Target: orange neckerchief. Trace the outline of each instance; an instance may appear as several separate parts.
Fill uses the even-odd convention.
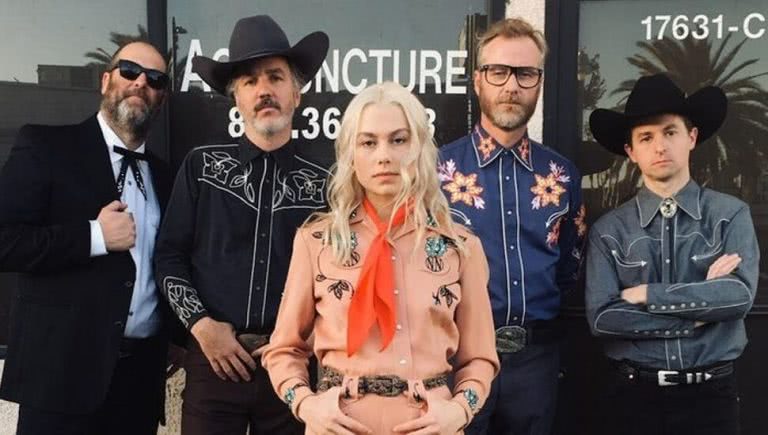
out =
[[[389,344],[394,336],[396,320],[396,313],[394,295],[394,272],[391,257],[391,248],[386,237],[388,223],[381,221],[373,205],[365,198],[362,204],[367,215],[376,226],[378,233],[371,243],[362,267],[355,293],[351,300],[348,313],[347,350],[348,356],[352,356],[365,342],[374,323],[377,322],[382,336],[382,346],[380,350],[384,350]],[[405,223],[407,205],[403,205],[395,211],[392,221],[392,229]]]

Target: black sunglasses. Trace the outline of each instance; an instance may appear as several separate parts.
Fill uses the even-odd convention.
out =
[[[147,69],[136,63],[128,60],[119,60],[118,62],[110,71],[117,69],[119,69],[120,75],[127,80],[134,81],[143,73],[146,75],[147,84],[153,89],[160,90],[165,89],[169,81],[169,77],[166,73],[153,69]]]

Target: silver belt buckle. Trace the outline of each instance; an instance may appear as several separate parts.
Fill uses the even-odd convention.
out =
[[[526,329],[520,326],[505,326],[497,329],[496,332],[496,343],[497,351],[501,353],[517,353],[525,348],[527,340],[527,333]]]
[[[676,375],[680,374],[676,371],[658,370],[657,375],[658,385],[663,387],[664,386],[671,386],[678,385],[678,383],[676,382],[667,381],[666,378],[667,375]]]

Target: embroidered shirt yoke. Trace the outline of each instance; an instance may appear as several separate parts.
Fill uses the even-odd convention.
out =
[[[302,157],[300,148],[309,145],[292,141],[272,152],[263,152],[243,136],[237,144],[198,147],[189,153],[178,174],[159,236],[155,254],[156,276],[159,284],[177,315],[188,328],[206,313],[217,320],[231,322],[238,331],[272,332],[292,251],[292,241],[296,230],[312,212],[325,207],[328,171]]]
[[[653,368],[672,370],[694,368],[737,358],[747,343],[743,319],[753,304],[758,278],[759,250],[749,208],[745,203],[731,196],[700,187],[691,180],[673,199],[676,211],[670,212],[670,203],[644,187],[634,198],[601,217],[590,231],[586,267],[587,282],[586,289],[587,316],[593,332],[606,338],[605,351],[610,358],[618,360],[626,359]],[[720,255],[738,253],[742,259],[734,273],[714,279],[706,279],[709,267]],[[648,284],[647,305],[631,304],[620,298],[620,291],[641,284]],[[702,327],[694,327],[696,321],[706,322]]]
[[[548,320],[559,315],[561,293],[569,291],[575,286],[586,231],[585,214],[581,196],[581,178],[575,166],[563,156],[525,136],[507,151],[477,124],[473,133],[441,148],[440,178],[455,220],[471,229],[482,241],[490,265],[490,281],[489,288],[496,327],[508,325],[523,325],[538,320]]]

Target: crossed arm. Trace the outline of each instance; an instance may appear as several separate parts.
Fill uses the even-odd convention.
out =
[[[748,208],[744,207],[735,214],[723,238],[723,252],[728,253],[718,258],[709,268],[705,279],[700,281],[669,283],[647,283],[628,288],[622,288],[614,259],[596,231],[590,234],[587,261],[586,294],[587,316],[594,335],[621,336],[636,339],[650,339],[659,337],[654,332],[663,331],[679,331],[681,336],[689,336],[695,327],[699,327],[707,323],[720,322],[744,318],[751,307],[756,292],[759,257],[759,250]]]

